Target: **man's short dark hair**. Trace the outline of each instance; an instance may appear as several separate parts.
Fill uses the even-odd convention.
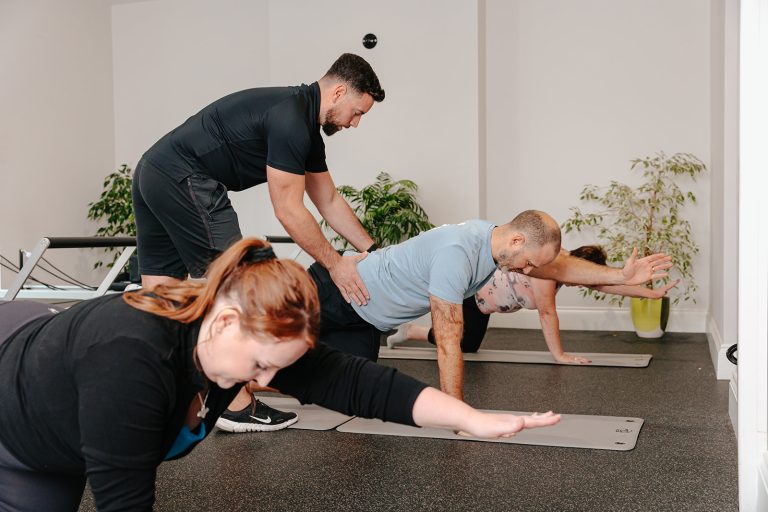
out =
[[[558,224],[545,213],[535,210],[526,210],[516,216],[509,224],[509,228],[516,232],[520,232],[524,234],[527,240],[537,246],[550,245],[556,245],[559,249],[561,241],[561,232]]]
[[[359,56],[351,53],[345,53],[338,58],[327,72],[325,76],[330,77],[334,77],[344,82],[360,93],[367,93],[377,102],[383,101],[385,96],[385,92],[381,87],[378,78],[369,63]]]

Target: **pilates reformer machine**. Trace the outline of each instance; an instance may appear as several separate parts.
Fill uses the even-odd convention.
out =
[[[110,287],[136,249],[136,241],[134,237],[43,237],[36,245],[7,290],[0,290],[0,300],[11,301],[17,298],[22,299],[53,300],[83,300],[104,295],[108,292]],[[40,262],[47,250],[52,249],[97,248],[120,248],[124,249],[99,285],[94,289],[90,289],[72,285],[57,285],[53,287],[41,285],[26,285],[33,272]]]
[[[7,290],[0,289],[0,301],[11,301],[17,298],[22,299],[51,300],[84,300],[101,296],[109,292],[112,285],[135,251],[136,247],[136,237],[43,237],[36,245]],[[94,289],[71,285],[58,285],[54,287],[42,285],[30,285],[26,284],[46,252],[50,249],[97,248],[120,248],[124,248],[109,271],[98,286]],[[292,238],[288,236],[273,236],[269,235],[262,237],[272,244],[294,244]],[[292,259],[297,259],[302,252],[301,248],[297,246],[288,257]]]

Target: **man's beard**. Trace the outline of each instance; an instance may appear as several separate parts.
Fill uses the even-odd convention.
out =
[[[517,260],[523,249],[519,249],[517,250],[513,250],[509,252],[504,251],[500,254],[498,268],[505,268],[511,272],[523,272],[520,268],[513,267],[513,262]]]
[[[322,126],[323,131],[327,136],[331,136],[341,130],[343,128],[336,121],[336,111],[334,108],[330,108],[326,114],[325,122]]]

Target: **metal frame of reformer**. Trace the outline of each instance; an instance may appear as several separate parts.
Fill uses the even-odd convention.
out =
[[[283,236],[265,235],[264,239],[271,244],[295,244],[296,242],[289,236]],[[300,256],[303,250],[297,243],[297,248],[292,252],[289,258],[295,260]]]
[[[37,244],[2,298],[5,301],[11,301],[17,298],[49,300],[53,299],[72,300],[83,300],[104,295],[136,249],[136,237],[43,237]],[[113,265],[96,290],[88,290],[73,286],[57,286],[58,290],[45,287],[23,288],[25,284],[43,256],[48,249],[97,248],[108,248],[110,247],[125,247]]]
[[[84,300],[104,295],[136,249],[136,237],[43,237],[37,244],[13,281],[0,300],[11,301],[17,298],[26,299],[59,300]],[[89,290],[74,286],[56,286],[57,290],[42,286],[24,287],[24,286],[46,251],[50,249],[95,248],[106,248],[109,247],[125,247],[96,290]],[[264,239],[272,244],[286,244],[295,243],[291,237],[266,235]],[[291,260],[298,258],[302,252],[302,248],[298,247],[290,255]]]

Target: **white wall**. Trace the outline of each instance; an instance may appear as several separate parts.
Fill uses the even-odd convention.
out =
[[[725,25],[714,22],[717,18],[724,19],[725,0],[711,0],[712,13],[711,36],[711,106],[710,110],[711,120],[711,145],[710,168],[712,189],[710,207],[711,216],[710,239],[713,254],[724,250],[724,224],[725,218],[722,214],[725,200],[723,193],[725,189],[724,156],[724,99],[725,79],[724,75],[725,59]],[[710,323],[714,323],[713,330],[719,333],[719,329],[723,324],[725,297],[722,292],[722,285],[725,275],[725,269],[721,258],[713,259],[710,268],[710,278],[711,286],[709,291],[710,309]]]
[[[739,267],[744,270],[739,274],[739,290],[738,413],[737,429],[739,473],[739,506],[742,511],[768,511],[768,236],[764,224],[768,216],[768,203],[765,198],[766,172],[768,165],[768,146],[764,143],[768,132],[768,99],[765,93],[768,88],[768,0],[742,0],[740,23],[740,102],[739,133],[740,178],[739,227],[744,236],[739,239]]]
[[[115,164],[127,163],[133,168],[144,152],[161,137],[214,100],[236,91],[269,84],[269,13],[267,0],[162,0],[115,5],[112,10],[112,41],[114,61],[115,140]],[[264,234],[269,231],[273,216],[265,186],[231,195],[246,234]]]
[[[709,295],[710,309],[707,330],[712,357],[720,379],[728,379],[735,367],[726,360],[725,353],[729,346],[737,341],[738,277],[738,228],[738,110],[739,0],[712,0],[712,109],[711,206],[711,259]]]
[[[3,3],[3,68],[24,70],[0,86],[8,90],[0,100],[25,126],[0,120],[6,133],[0,143],[15,149],[1,153],[4,190],[16,191],[3,206],[4,215],[38,199],[47,184],[54,184],[43,204],[57,204],[61,190],[73,190],[52,220],[44,211],[39,215],[49,227],[18,228],[3,223],[2,253],[14,254],[17,246],[30,246],[42,232],[80,234],[93,233],[94,226],[83,221],[86,204],[98,195],[102,175],[123,162],[132,166],[153,142],[211,101],[233,91],[254,86],[308,82],[318,79],[341,51],[355,51],[370,61],[379,74],[388,97],[365,117],[359,130],[350,130],[327,139],[328,160],[336,182],[359,186],[371,181],[379,170],[416,180],[422,187],[421,200],[435,223],[454,222],[479,215],[484,208],[489,219],[502,222],[521,209],[536,207],[564,219],[584,183],[603,183],[618,177],[629,180],[628,159],[661,150],[694,152],[714,168],[695,188],[701,206],[689,211],[702,252],[695,262],[700,290],[697,304],[683,305],[673,316],[670,329],[703,331],[710,298],[714,301],[713,320],[726,338],[735,330],[735,304],[719,298],[727,280],[722,267],[710,269],[709,255],[727,260],[728,255],[711,249],[710,234],[733,240],[727,209],[736,202],[733,182],[720,182],[735,154],[710,126],[718,122],[715,93],[730,86],[716,82],[717,34],[710,31],[710,3],[690,0],[629,3],[600,0],[523,2],[518,0],[389,2],[384,10],[379,3],[346,0],[332,9],[314,2],[257,0],[157,0],[114,4],[110,11],[99,2],[82,0],[65,10],[52,1],[45,10],[20,1]],[[559,300],[565,328],[630,328],[625,314],[609,314],[601,304],[579,298],[574,290],[565,290]],[[233,195],[245,234],[282,233],[270,209],[265,186]],[[36,140],[28,112],[54,112],[44,130],[55,151],[39,151]],[[71,188],[59,182],[75,162],[85,167],[83,185]],[[496,325],[536,325],[536,319],[522,315],[496,315]],[[371,31],[380,39],[375,50],[363,49],[360,38]],[[64,101],[39,102],[42,96],[69,94]],[[110,23],[114,86],[109,77]],[[710,178],[717,182],[717,197],[710,198]],[[54,68],[57,88],[46,86]],[[111,133],[112,94],[114,98],[114,140]],[[582,241],[566,237],[566,247]],[[9,170],[22,167],[29,177]],[[710,229],[710,213],[717,219]]]
[[[694,153],[708,164],[710,159],[710,3],[697,0],[626,2],[603,0],[551,0],[534,2],[515,0],[487,0],[486,64],[487,68],[487,211],[490,219],[503,222],[525,208],[543,209],[562,221],[569,215],[568,207],[579,205],[578,194],[586,183],[603,185],[614,179],[631,183],[636,181],[629,172],[629,160],[663,150],[669,154],[681,151]],[[696,304],[685,304],[673,309],[669,330],[704,331],[708,304],[710,236],[710,175],[691,187],[699,199],[699,206],[686,210],[702,253],[693,262],[699,290]],[[561,291],[558,301],[564,328],[631,328],[626,314],[614,315],[600,304],[580,297],[575,289]],[[494,325],[536,325],[537,319],[524,315],[495,315]],[[572,247],[591,240],[585,237],[565,236],[564,247]]]
[[[371,1],[345,0],[335,3],[332,10],[323,2],[285,0],[270,2],[270,46],[272,83],[281,84],[307,80],[307,70],[315,70],[320,62],[326,69],[341,52],[354,52],[366,58],[376,70],[387,96],[364,117],[359,128],[326,139],[328,163],[337,184],[364,185],[371,182],[379,171],[386,171],[396,179],[407,178],[415,180],[422,189],[421,202],[435,224],[457,222],[478,216],[477,65],[477,8],[475,3],[462,0],[390,1],[385,4]],[[367,50],[361,45],[362,36],[370,32],[376,34],[379,43],[373,50]]]
[[[328,163],[337,184],[366,185],[381,171],[387,171],[395,178],[413,178],[423,189],[423,205],[436,223],[461,221],[478,215],[477,157],[477,36],[476,5],[465,1],[389,2],[384,10],[379,2],[346,1],[329,6],[319,2],[229,0],[224,4],[208,0],[164,0],[116,5],[112,12],[115,70],[116,162],[135,162],[152,143],[208,103],[231,92],[250,87],[309,83],[320,78],[342,52],[355,52],[370,61],[388,95],[363,118],[359,130],[348,130],[326,139]],[[245,234],[284,233],[272,213],[265,186],[235,194],[235,207]],[[369,32],[377,34],[380,43],[371,51],[362,47],[362,36]]]
[[[3,0],[0,4],[0,145],[0,253],[16,262],[18,249],[31,249],[42,236],[76,236],[93,235],[98,226],[86,220],[87,204],[99,197],[104,176],[113,171],[113,130],[111,68],[110,5],[100,0],[73,0],[66,2],[55,0]],[[92,272],[92,264],[100,254],[93,250],[58,250],[45,255],[64,270],[82,280],[98,284],[100,272]],[[3,271],[2,278],[4,288],[10,283],[13,274]]]

